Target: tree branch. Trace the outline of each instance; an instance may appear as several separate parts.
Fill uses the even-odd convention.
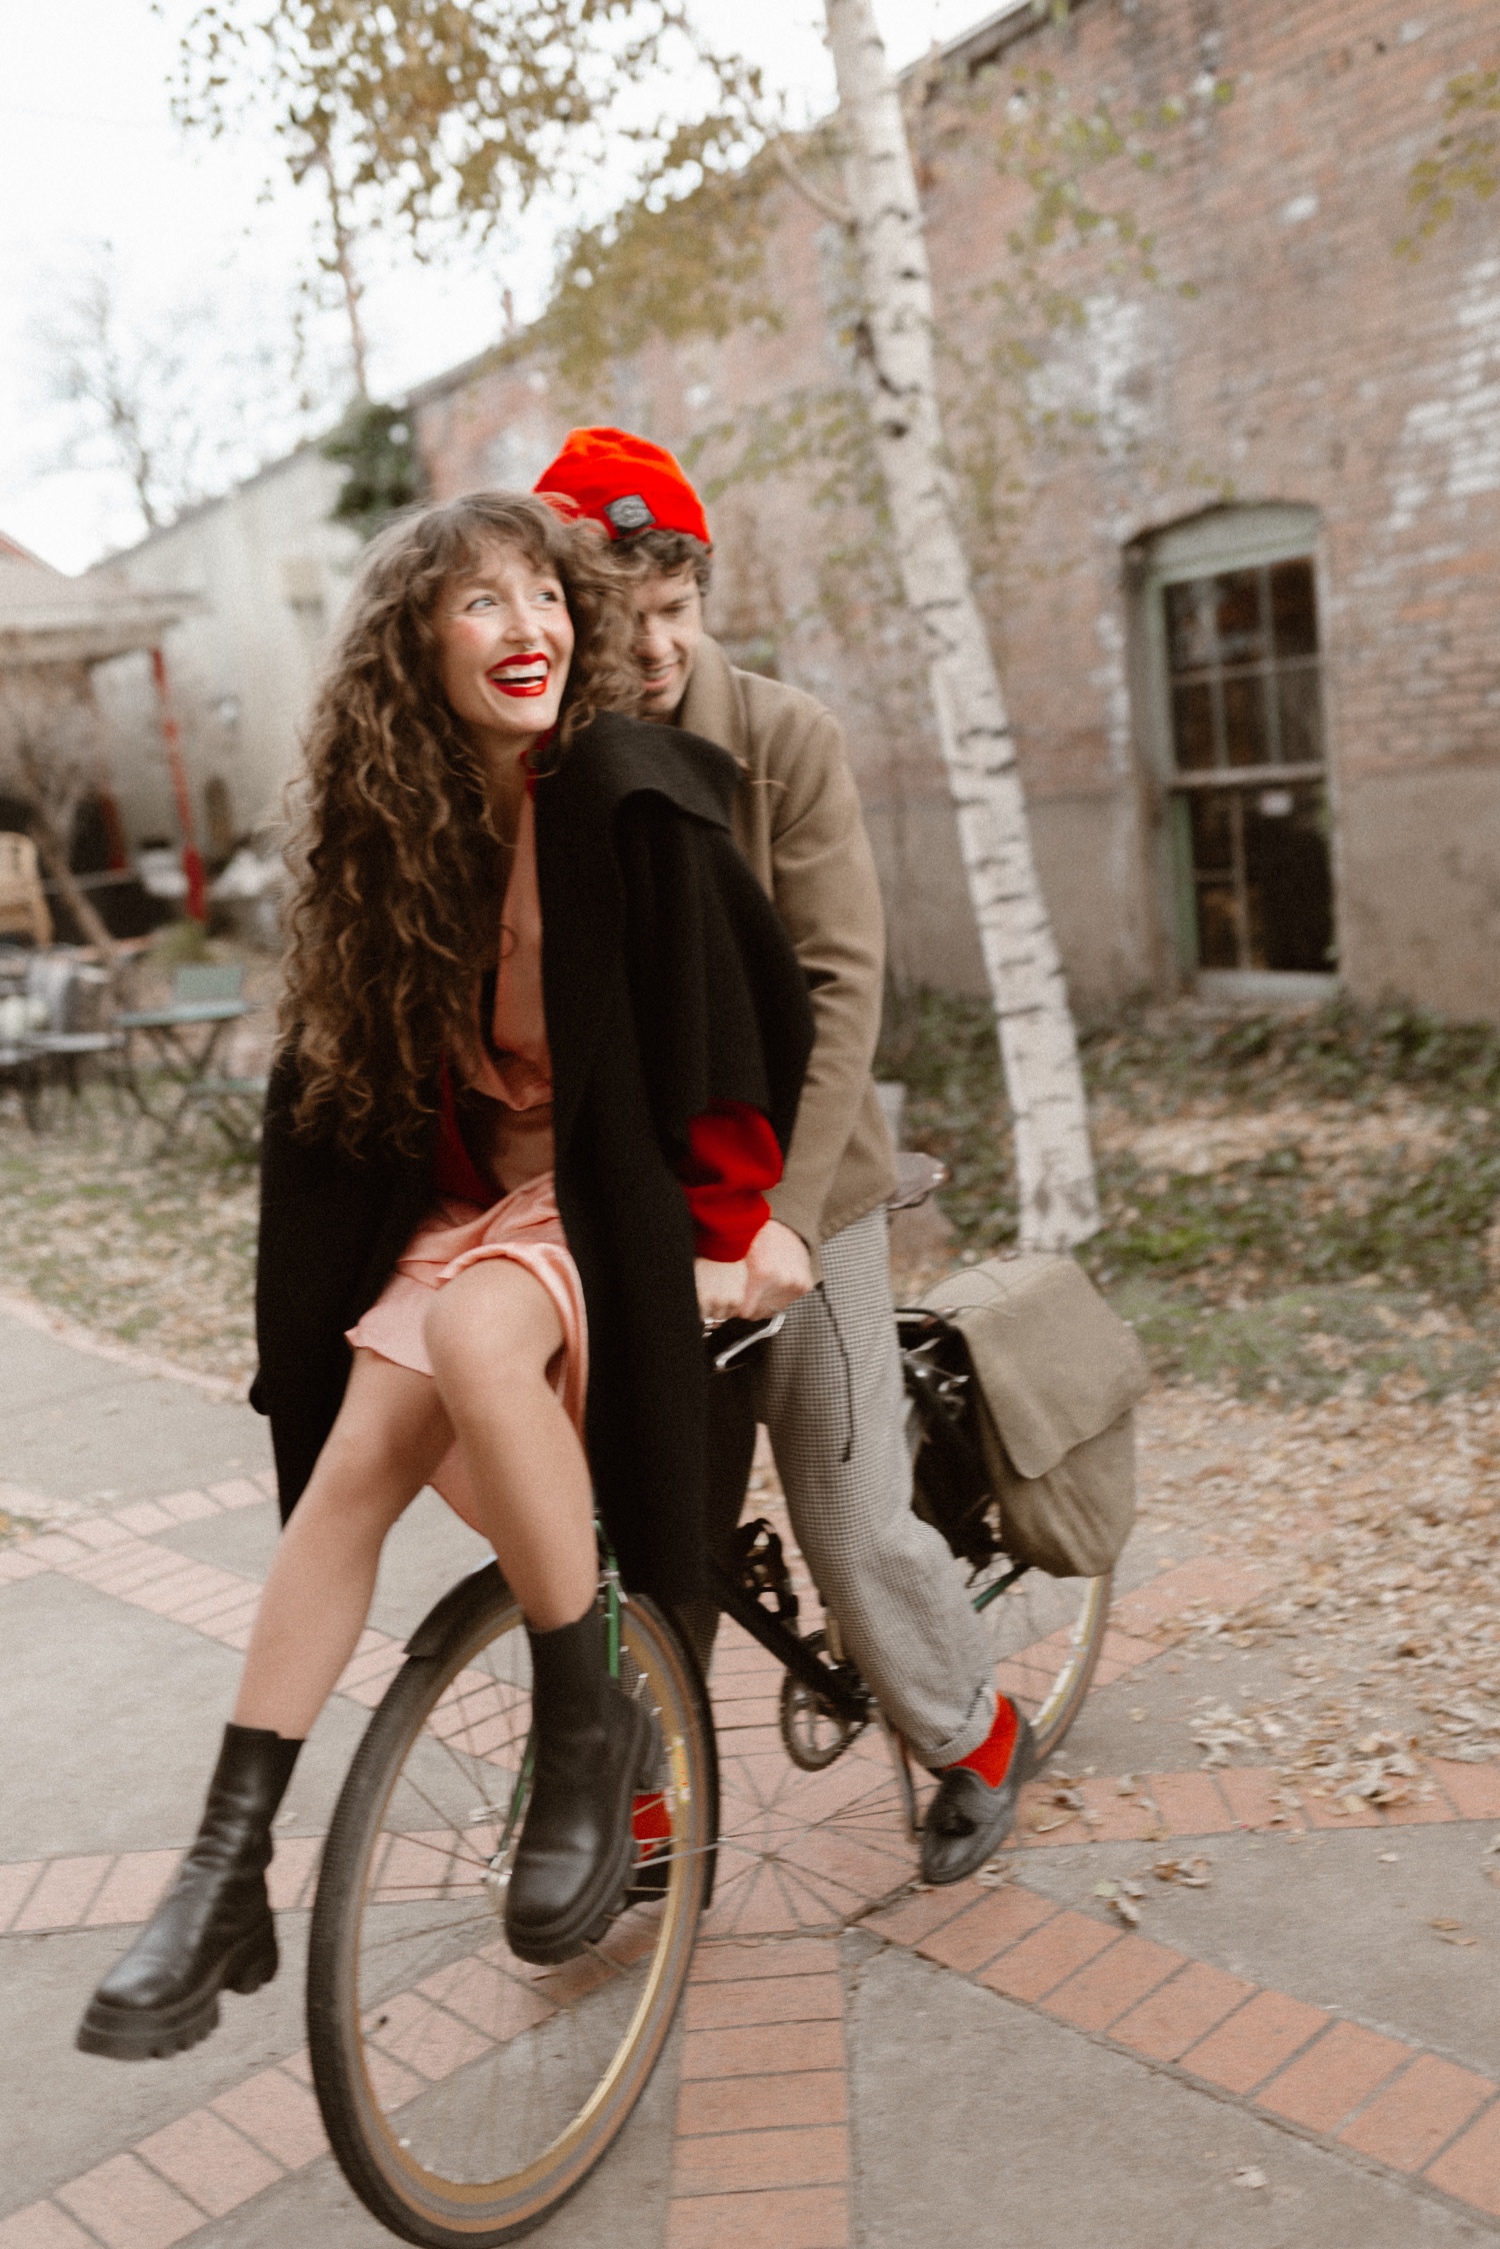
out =
[[[24,734],[15,745],[15,763],[27,795],[32,815],[33,840],[65,906],[108,967],[113,968],[117,957],[114,941],[97,908],[80,887],[72,871],[66,839],[70,833],[83,785],[80,776],[63,776],[51,771],[38,743]]]
[[[797,168],[783,140],[777,139],[773,151],[778,166],[790,185],[828,220],[846,230],[852,230],[856,222],[852,210],[811,183]]]

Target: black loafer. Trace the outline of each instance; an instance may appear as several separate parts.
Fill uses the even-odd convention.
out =
[[[945,1770],[927,1812],[921,1838],[920,1861],[921,1880],[936,1887],[955,1883],[975,1873],[1002,1845],[1013,1827],[1020,1788],[1036,1767],[1034,1735],[1026,1717],[1018,1712],[1018,1731],[1004,1781],[990,1788],[972,1768],[958,1764]]]

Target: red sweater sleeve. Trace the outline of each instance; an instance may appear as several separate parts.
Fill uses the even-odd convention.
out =
[[[727,1101],[694,1118],[689,1127],[689,1158],[677,1167],[694,1225],[696,1255],[716,1262],[733,1263],[742,1260],[770,1213],[764,1192],[780,1180],[783,1166],[781,1150],[767,1118],[748,1104]]]

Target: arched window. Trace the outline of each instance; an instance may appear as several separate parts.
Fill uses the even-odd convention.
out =
[[[1168,797],[1171,867],[1182,966],[1207,978],[1332,977],[1336,966],[1316,567],[1317,513],[1308,507],[1274,505],[1216,510],[1142,541],[1136,550],[1149,678],[1148,735]]]

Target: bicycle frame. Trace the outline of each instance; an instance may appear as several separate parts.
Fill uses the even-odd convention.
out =
[[[873,1699],[867,1688],[853,1689],[835,1664],[813,1652],[791,1627],[796,1615],[795,1605],[790,1619],[770,1616],[751,1587],[734,1579],[719,1564],[710,1564],[712,1590],[721,1607],[809,1689],[853,1723],[867,1724],[872,1714]]]

